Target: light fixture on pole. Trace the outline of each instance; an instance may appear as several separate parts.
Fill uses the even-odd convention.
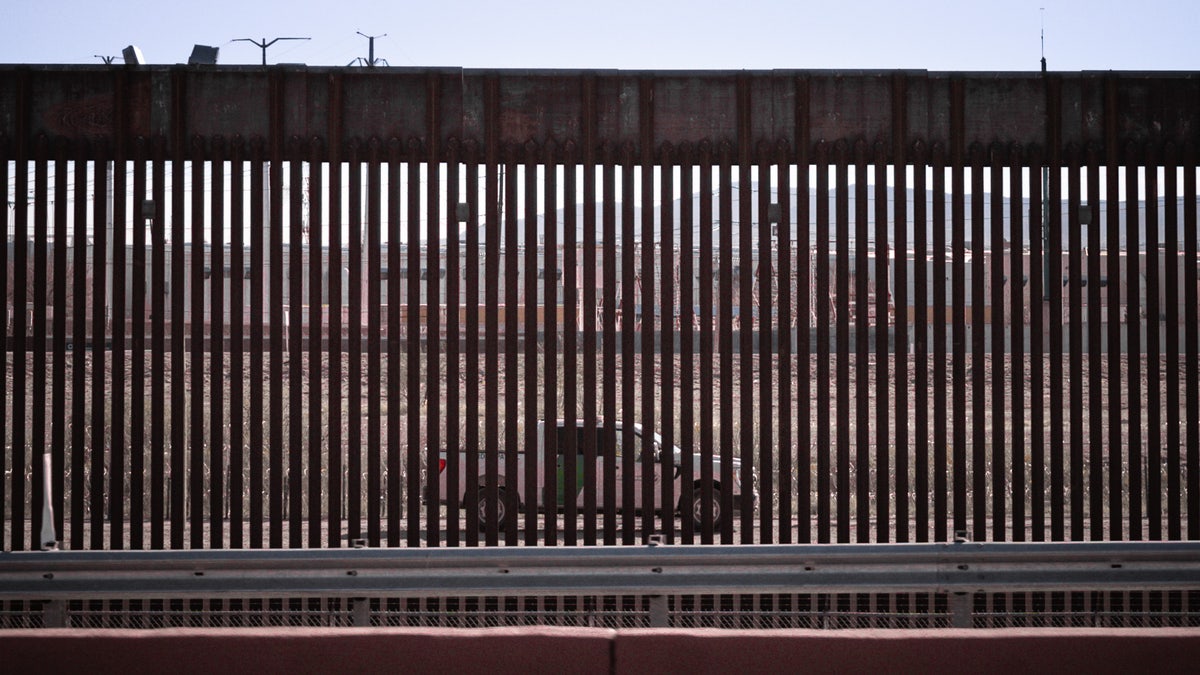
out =
[[[259,47],[262,51],[262,66],[267,65],[266,56],[267,48],[279,41],[284,40],[311,40],[311,37],[278,37],[268,41],[264,38],[257,41],[250,38],[241,38],[232,40],[232,42],[243,41],[249,42]]]

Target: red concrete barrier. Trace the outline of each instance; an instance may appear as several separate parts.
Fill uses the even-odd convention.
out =
[[[942,630],[746,631],[643,629],[618,632],[615,637],[614,674],[682,672],[691,675],[707,673],[954,673],[1053,673],[1060,675],[1079,673],[1193,673],[1200,670],[1200,629],[1044,629]]]
[[[605,629],[525,628],[467,629],[268,628],[128,630],[0,630],[0,671],[7,673],[82,673],[95,674],[168,673],[176,675],[195,673],[234,675],[240,673],[459,673],[476,672],[522,675],[539,672],[608,675],[613,633]]]

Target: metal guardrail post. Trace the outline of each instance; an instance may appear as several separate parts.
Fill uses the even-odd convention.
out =
[[[42,613],[43,627],[48,628],[64,628],[67,626],[66,607],[66,601],[60,600],[51,600],[42,605]]]
[[[668,598],[663,595],[654,595],[649,598],[649,623],[650,627],[668,627],[669,623]]]
[[[370,599],[361,597],[351,599],[351,606],[352,624],[357,627],[365,627],[370,626]]]
[[[954,592],[949,595],[948,599],[951,622],[951,627],[956,628],[971,628],[973,624],[972,619],[972,610],[973,595],[965,592]]]

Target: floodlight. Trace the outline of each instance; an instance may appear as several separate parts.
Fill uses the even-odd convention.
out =
[[[216,65],[218,56],[219,48],[196,44],[188,60],[188,65]]]
[[[124,61],[127,66],[139,66],[145,64],[145,59],[141,49],[134,45],[128,45],[122,52]]]

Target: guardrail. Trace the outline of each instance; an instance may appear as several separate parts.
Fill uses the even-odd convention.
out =
[[[956,543],[841,545],[667,546],[554,548],[234,550],[10,552],[0,554],[0,601],[44,601],[45,625],[55,625],[64,602],[80,600],[263,598],[332,598],[365,599],[395,597],[452,598],[498,596],[642,595],[650,598],[650,625],[666,625],[666,596],[694,594],[853,593],[946,593],[953,626],[970,626],[972,593],[1194,590],[1200,586],[1200,542]]]

